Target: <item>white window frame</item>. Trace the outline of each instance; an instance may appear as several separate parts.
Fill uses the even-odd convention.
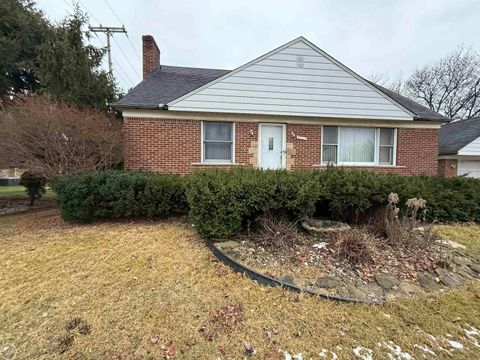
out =
[[[337,126],[323,125],[321,131],[321,165],[324,166],[328,165],[339,166],[351,166],[380,167],[392,167],[396,166],[397,142],[397,129],[389,127],[383,127],[381,128],[393,129],[393,145],[392,164],[379,164],[380,142],[380,127],[376,128],[356,126]],[[340,162],[340,151],[341,147],[340,140],[340,133],[342,128],[366,128],[375,130],[374,160],[373,162]],[[337,160],[337,163],[331,163],[323,161],[323,145],[335,145],[333,144],[323,144],[324,136],[324,127],[337,127],[337,152],[336,156]]]
[[[235,164],[235,158],[236,136],[236,123],[231,121],[220,121],[214,120],[216,121],[201,121],[201,157],[200,161],[202,164],[217,165],[230,165]],[[204,124],[209,122],[218,123],[227,123],[231,124],[232,128],[232,157],[231,161],[219,160],[205,160],[204,153],[205,153],[204,148]]]

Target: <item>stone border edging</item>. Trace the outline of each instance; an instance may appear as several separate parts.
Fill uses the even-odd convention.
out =
[[[316,292],[312,290],[304,289],[292,284],[287,283],[269,276],[260,273],[254,270],[242,265],[216,247],[211,240],[207,240],[207,245],[217,259],[237,272],[245,275],[260,284],[273,287],[280,286],[294,292],[298,293],[302,292],[328,300],[342,302],[359,303],[379,305],[385,303],[385,301],[373,301],[363,300],[356,298],[344,297],[342,296],[328,295]]]
[[[33,212],[50,209],[57,207],[58,207],[58,204],[53,204],[33,209],[30,209],[30,208],[12,212],[2,213],[1,212],[0,217],[12,215],[23,214],[29,212]]]

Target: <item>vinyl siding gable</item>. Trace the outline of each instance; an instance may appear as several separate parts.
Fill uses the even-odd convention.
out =
[[[169,110],[176,111],[189,111],[303,116],[393,120],[413,120],[412,114],[378,91],[357,75],[303,38],[299,38],[170,103]]]
[[[461,149],[459,150],[458,155],[459,155],[480,156],[480,137],[478,137],[478,138],[471,142]]]

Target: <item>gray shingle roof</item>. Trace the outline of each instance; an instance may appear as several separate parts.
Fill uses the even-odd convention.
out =
[[[391,90],[383,87],[370,81],[370,83],[383,93],[416,115],[416,120],[444,121],[450,121],[446,117],[424,106],[419,104],[414,101]]]
[[[230,72],[229,70],[181,67],[163,65],[155,69],[141,82],[131,90],[121,99],[112,105],[117,108],[131,108],[158,109],[160,104],[166,104],[210,82]],[[387,96],[414,113],[416,120],[443,121],[449,121],[445,117],[409,99],[379,85],[370,83]]]
[[[442,126],[440,131],[439,146],[439,155],[453,155],[458,153],[458,151],[480,136],[480,118],[474,118],[470,119],[452,122],[451,122]]]
[[[180,67],[163,65],[152,70],[146,78],[131,90],[121,99],[112,105],[117,108],[150,108],[158,109],[158,104],[165,104],[184,95],[189,92],[200,87],[229,72],[229,70],[211,69]]]

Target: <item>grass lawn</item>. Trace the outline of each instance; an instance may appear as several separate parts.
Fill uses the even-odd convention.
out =
[[[27,197],[27,195],[25,192],[25,186],[15,185],[13,186],[0,186],[0,197],[7,197],[18,196]],[[54,192],[49,188],[48,188],[46,192],[43,196],[49,198],[54,197],[56,196]]]
[[[244,341],[250,341],[256,351],[255,359],[285,359],[284,350],[293,355],[301,352],[304,359],[332,359],[332,351],[341,359],[366,359],[370,351],[375,359],[388,358],[388,354],[396,354],[391,359],[408,359],[405,351],[415,358],[480,359],[480,334],[475,334],[475,328],[480,330],[480,285],[478,281],[454,290],[415,299],[402,299],[383,305],[361,305],[330,302],[276,288],[262,287],[217,262],[190,225],[180,220],[157,222],[136,221],[85,225],[68,225],[61,222],[56,209],[0,217],[0,343],[11,343],[17,347],[16,359],[56,358],[77,359],[244,359]],[[441,227],[451,240],[466,243],[477,252],[478,246],[472,239],[480,240],[480,227],[459,228]],[[67,321],[77,317],[90,325],[78,330],[66,331]]]

